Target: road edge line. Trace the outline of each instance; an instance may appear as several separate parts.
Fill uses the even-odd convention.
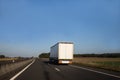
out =
[[[28,68],[36,61],[34,59],[32,62],[19,72],[14,76],[8,80],[14,80],[16,78]]]
[[[70,65],[71,67],[78,68],[86,70],[97,73],[102,74],[113,77],[118,78],[120,78],[120,76],[118,76],[111,74],[103,72],[90,69],[78,66],[72,65]]]

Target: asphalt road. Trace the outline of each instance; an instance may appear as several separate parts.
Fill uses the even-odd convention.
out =
[[[120,77],[119,72],[114,72],[106,71],[105,73],[104,69],[102,72],[102,70],[100,71],[96,69],[83,68],[72,65],[60,65],[50,64],[46,61],[40,59],[36,59],[29,67],[18,76],[14,79],[17,80],[120,80]]]

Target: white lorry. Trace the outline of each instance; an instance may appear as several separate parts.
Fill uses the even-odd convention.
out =
[[[72,62],[73,56],[74,46],[72,42],[58,42],[58,43],[52,46],[50,50],[50,57],[49,58],[50,62],[53,62],[59,64],[71,64]]]

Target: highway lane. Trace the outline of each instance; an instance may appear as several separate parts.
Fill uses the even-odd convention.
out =
[[[41,59],[36,59],[34,63],[26,70],[15,79],[16,80],[120,80],[120,78],[119,78],[112,76],[107,75],[99,73],[98,73],[91,71],[79,68],[69,65],[60,65],[50,64],[46,61],[40,60]]]

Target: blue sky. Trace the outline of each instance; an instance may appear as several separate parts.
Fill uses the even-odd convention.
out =
[[[75,53],[94,53],[115,52],[120,52],[120,0],[68,0],[0,0],[0,53],[3,53],[8,56],[39,56],[37,55],[43,52],[48,52],[50,51],[50,47],[56,43],[61,41],[65,41],[74,42],[75,48]]]

